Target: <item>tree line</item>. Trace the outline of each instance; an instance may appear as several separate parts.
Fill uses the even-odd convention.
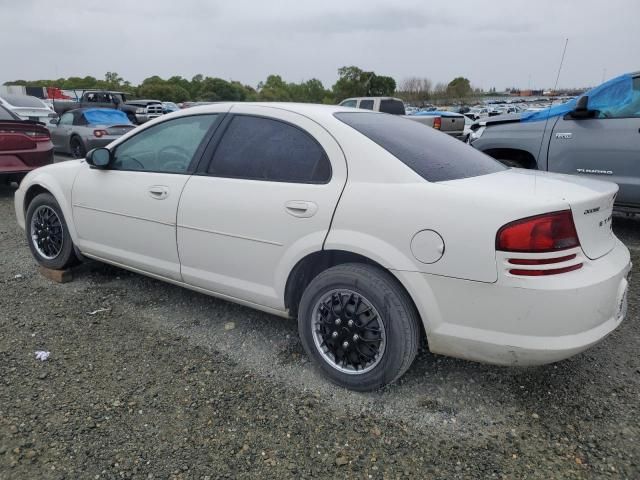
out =
[[[265,81],[258,84],[255,88],[237,81],[207,76],[200,74],[193,76],[190,80],[180,76],[173,76],[165,80],[159,76],[152,76],[145,79],[137,86],[123,79],[117,72],[107,72],[102,80],[92,76],[37,80],[32,81],[22,80],[7,81],[3,85],[19,85],[33,87],[57,87],[63,89],[92,89],[121,90],[140,98],[148,98],[174,102],[197,101],[284,101],[334,104],[350,97],[373,96],[397,96],[413,104],[418,105],[434,102],[461,100],[482,93],[471,87],[469,80],[463,77],[456,78],[447,84],[443,83],[432,84],[430,79],[414,77],[405,79],[398,86],[392,77],[377,74],[372,71],[365,71],[355,66],[345,66],[338,69],[338,81],[330,88],[325,88],[321,81],[315,78],[297,83],[284,81],[280,75],[269,75]]]

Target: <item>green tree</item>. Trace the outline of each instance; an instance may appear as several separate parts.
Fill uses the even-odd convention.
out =
[[[188,91],[180,86],[167,83],[168,82],[148,82],[137,88],[137,95],[142,98],[152,99],[164,101],[181,102],[191,99]]]
[[[373,72],[366,72],[355,66],[345,66],[338,69],[339,78],[332,88],[334,96],[338,102],[346,98],[352,97],[367,96],[367,86],[373,75]]]
[[[258,99],[262,101],[292,101],[289,85],[278,75],[269,75],[264,83],[262,81],[258,86]]]
[[[124,80],[123,78],[119,76],[116,72],[107,72],[105,75],[105,88],[110,89],[120,89],[121,85]]]
[[[393,95],[396,89],[396,84],[395,80],[391,77],[387,76],[378,76],[374,74],[369,83],[368,87],[367,96],[388,96]]]
[[[339,78],[332,88],[334,97],[336,101],[340,101],[346,98],[352,97],[369,96],[382,96],[391,95],[395,92],[396,86],[396,82],[392,77],[375,75],[375,72],[367,72],[355,66],[345,66],[338,69]]]
[[[468,79],[463,77],[455,77],[447,86],[446,92],[449,97],[458,99],[467,97],[472,94],[473,90]]]

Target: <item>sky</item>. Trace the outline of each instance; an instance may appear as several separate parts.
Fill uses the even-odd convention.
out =
[[[135,85],[151,75],[191,77],[199,73],[255,86],[270,74],[280,74],[285,81],[296,82],[318,77],[327,88],[337,81],[337,69],[348,64],[395,78],[398,83],[411,76],[430,78],[434,84],[462,76],[469,78],[473,86],[488,89],[492,87],[553,88],[566,38],[568,45],[558,84],[559,88],[592,86],[622,73],[640,70],[640,1],[636,0],[394,0],[267,0],[96,0],[0,0],[0,82],[91,75],[101,79],[107,71],[115,71]]]

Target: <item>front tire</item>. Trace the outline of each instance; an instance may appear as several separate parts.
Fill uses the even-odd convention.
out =
[[[25,228],[28,244],[33,255],[40,265],[50,269],[61,270],[69,267],[78,262],[70,234],[59,204],[50,193],[41,193],[34,198],[28,206],[25,222]]]
[[[344,264],[326,270],[313,279],[304,292],[300,304],[298,318],[299,333],[304,349],[320,368],[323,374],[336,384],[357,391],[371,391],[393,382],[405,373],[416,356],[420,337],[418,315],[411,300],[395,279],[387,272],[377,267],[364,264]]]

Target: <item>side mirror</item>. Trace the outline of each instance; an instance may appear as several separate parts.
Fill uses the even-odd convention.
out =
[[[91,150],[87,153],[85,158],[88,164],[95,168],[104,169],[108,167],[111,162],[112,156],[110,151],[106,148],[96,148]]]
[[[55,119],[49,119],[49,124],[56,125],[58,124],[58,119],[53,118]]]
[[[588,109],[588,105],[589,97],[585,95],[580,97],[577,101],[574,110],[570,111],[570,116],[575,119],[581,119],[588,118],[592,116],[594,112]]]

